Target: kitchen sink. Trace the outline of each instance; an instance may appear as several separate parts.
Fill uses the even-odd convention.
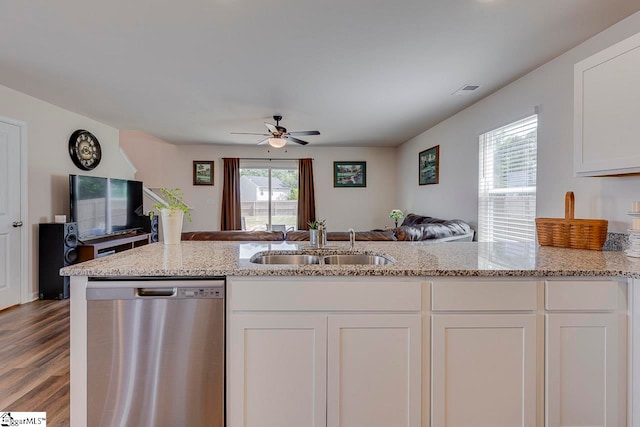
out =
[[[312,265],[316,264],[337,265],[384,265],[393,263],[393,261],[386,257],[378,255],[358,254],[347,254],[320,255],[300,254],[270,254],[260,255],[258,254],[249,260],[253,263],[259,264],[282,265]]]
[[[293,265],[297,265],[320,264],[320,257],[312,255],[288,254],[273,254],[271,255],[262,255],[255,257],[251,258],[251,262],[259,264],[276,264]]]
[[[323,256],[323,263],[331,265],[381,265],[392,264],[391,260],[383,256],[362,254],[340,254],[336,255]]]

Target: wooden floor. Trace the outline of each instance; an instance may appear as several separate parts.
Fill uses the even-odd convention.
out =
[[[61,300],[37,301],[0,311],[0,411],[29,411],[46,412],[48,427],[69,426],[69,300]]]

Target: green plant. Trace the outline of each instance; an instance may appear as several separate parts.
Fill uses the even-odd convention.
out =
[[[390,212],[389,217],[389,218],[396,219],[400,219],[404,218],[404,214],[401,210],[395,209],[394,209]]]
[[[309,229],[313,230],[317,230],[320,224],[321,226],[322,224],[323,228],[324,228],[326,224],[326,219],[317,219],[319,220],[308,221],[307,223],[309,227]]]
[[[395,220],[395,226],[397,229],[398,225],[398,220],[404,218],[404,214],[401,210],[397,209],[393,209],[389,214],[389,218],[391,218]]]
[[[183,195],[182,191],[178,188],[164,188],[164,187],[160,189],[161,197],[165,200],[165,204],[157,203],[153,205],[154,210],[160,211],[163,209],[175,210],[179,210],[183,212],[187,220],[191,222],[190,208],[184,203],[183,199]]]

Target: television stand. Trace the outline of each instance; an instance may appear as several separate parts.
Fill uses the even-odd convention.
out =
[[[82,262],[109,255],[145,245],[150,243],[151,234],[142,232],[134,232],[127,234],[108,238],[89,241],[78,245],[78,262]]]

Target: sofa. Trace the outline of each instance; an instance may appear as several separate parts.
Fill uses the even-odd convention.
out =
[[[396,237],[399,241],[411,241],[440,240],[444,239],[448,241],[455,240],[472,241],[475,232],[469,224],[461,220],[456,219],[450,220],[444,220],[410,213],[404,219],[400,227],[394,229]]]
[[[356,235],[356,241],[429,241],[434,242],[459,241],[473,241],[474,231],[469,224],[460,220],[444,220],[413,214],[408,214],[401,225],[396,228],[384,230],[358,231]],[[281,231],[248,231],[234,230],[232,231],[208,231],[186,232],[182,233],[182,240],[215,241],[309,241],[309,230],[298,230],[285,232]],[[349,241],[349,233],[345,231],[328,231],[327,236],[327,241]]]
[[[398,241],[392,230],[374,230],[372,231],[356,231],[356,241]],[[307,241],[310,239],[308,230],[297,230],[293,231],[287,232],[286,237],[286,241]],[[337,232],[327,231],[327,241],[349,241],[350,237],[348,232]]]
[[[303,230],[289,231],[285,233],[281,231],[232,231],[212,231],[182,232],[182,241],[286,241],[309,241],[309,230]],[[361,241],[397,241],[392,230],[385,231],[374,231],[356,232],[356,240]],[[327,240],[332,241],[349,241],[349,232],[327,232]]]

